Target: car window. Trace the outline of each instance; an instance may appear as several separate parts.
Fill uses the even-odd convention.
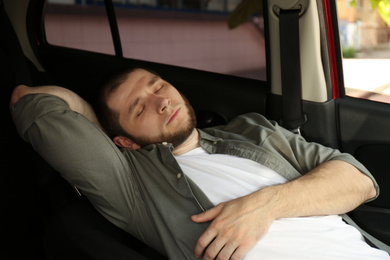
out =
[[[390,79],[388,72],[390,65],[390,31],[389,26],[385,21],[386,17],[382,17],[380,13],[380,6],[371,5],[376,1],[364,0],[337,0],[340,33],[343,55],[344,80],[346,89],[346,94],[349,96],[383,102],[390,103]]]
[[[44,19],[46,39],[49,44],[78,49],[108,54],[115,54],[113,43],[104,3],[103,1],[59,0],[46,0]]]
[[[234,29],[228,29],[228,17],[241,0],[214,0],[210,1],[192,0],[159,0],[138,0],[125,3],[116,5],[116,12],[118,19],[118,25],[122,43],[123,53],[125,57],[150,61],[179,66],[263,80],[266,79],[265,66],[265,48],[263,20],[260,16],[254,16],[247,22]]]
[[[229,29],[228,24],[229,15],[242,0],[214,0],[210,1],[194,0],[113,0],[124,57],[214,72],[261,80],[266,80],[266,62],[263,20],[261,16],[255,14],[246,22],[233,29]],[[102,0],[48,0],[45,13],[45,26],[47,42],[50,44],[79,49],[111,54],[115,54],[108,21]]]

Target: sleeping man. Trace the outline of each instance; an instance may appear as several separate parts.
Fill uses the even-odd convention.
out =
[[[90,105],[73,92],[63,88],[52,86],[37,87],[17,86],[11,98],[11,112],[19,134],[70,183],[78,187],[100,213],[111,222],[172,259],[352,259],[390,259],[387,252],[369,246],[358,228],[344,222],[349,220],[345,213],[378,196],[379,188],[374,179],[364,166],[351,156],[315,143],[311,143],[257,114],[247,114],[238,117],[226,125],[201,130],[196,128],[195,114],[187,99],[170,84],[154,73],[140,68],[128,68],[117,72],[104,82],[97,108],[99,121]],[[388,252],[390,248],[364,233],[364,236]]]

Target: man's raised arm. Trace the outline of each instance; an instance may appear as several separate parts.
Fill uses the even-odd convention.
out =
[[[25,85],[20,85],[15,88],[11,97],[10,105],[11,107],[21,98],[26,95],[31,94],[38,94],[38,93],[54,95],[64,100],[72,110],[83,115],[92,122],[99,126],[100,126],[97,117],[90,104],[83,99],[71,90],[56,86],[47,86],[33,87],[29,87]]]
[[[19,135],[27,142],[31,144],[35,151],[70,183],[78,188],[91,202],[99,212],[114,224],[128,231],[127,221],[132,214],[139,211],[140,200],[131,167],[121,152],[99,126],[96,116],[91,106],[75,93],[64,88],[54,86],[32,87],[22,85],[15,88],[10,101],[12,117]],[[123,194],[127,194],[124,200]]]

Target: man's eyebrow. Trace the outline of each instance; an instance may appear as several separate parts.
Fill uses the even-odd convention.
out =
[[[155,83],[156,82],[160,79],[160,77],[156,75],[154,75],[150,80],[148,83],[148,86],[153,86]]]

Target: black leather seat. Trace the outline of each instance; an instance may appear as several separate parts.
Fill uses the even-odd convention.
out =
[[[1,123],[0,131],[1,145],[1,200],[0,227],[2,239],[0,259],[69,259],[70,257],[78,259],[165,259],[161,255],[137,240],[127,233],[119,229],[102,217],[91,205],[87,199],[78,197],[67,182],[34,152],[30,145],[24,142],[17,134],[9,112],[9,101],[13,90],[18,84],[37,85],[45,84],[45,79],[25,57],[16,35],[0,0],[0,91],[1,105],[0,109]]]

